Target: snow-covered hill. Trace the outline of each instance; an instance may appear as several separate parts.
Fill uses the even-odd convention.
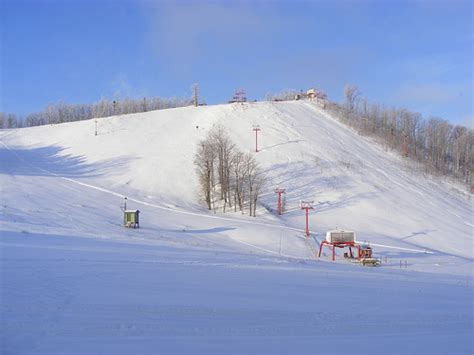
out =
[[[472,203],[468,198],[450,190],[450,185],[411,171],[401,157],[386,152],[380,147],[359,136],[310,102],[294,102],[272,103],[265,102],[243,105],[222,105],[196,108],[191,107],[100,119],[98,123],[98,136],[94,136],[94,121],[80,122],[3,132],[1,140],[32,165],[41,158],[41,167],[50,172],[82,181],[161,206],[178,207],[187,211],[205,212],[199,203],[199,191],[193,162],[197,144],[215,123],[227,128],[233,140],[242,151],[253,151],[255,142],[252,125],[261,125],[260,152],[255,156],[270,180],[263,191],[258,221],[267,220],[296,228],[303,229],[302,211],[297,208],[300,199],[316,201],[311,230],[321,233],[338,227],[357,231],[360,240],[400,247],[431,250],[467,258],[472,257],[473,237]],[[287,188],[286,207],[288,211],[282,218],[276,218],[270,212],[275,209],[276,198],[272,190],[277,187]],[[148,216],[143,214],[143,225],[147,224]]]
[[[355,329],[368,328],[377,338],[373,345],[381,351],[397,353],[396,342],[384,341],[384,337],[400,334],[411,341],[404,344],[406,351],[421,351],[428,342],[427,353],[450,349],[461,353],[471,351],[472,314],[465,314],[466,307],[472,307],[473,204],[455,185],[411,170],[404,159],[352,131],[311,102],[254,103],[182,108],[98,119],[96,137],[94,120],[0,132],[1,232],[5,349],[64,353],[67,342],[78,333],[73,352],[131,352],[135,349],[151,353],[159,338],[162,352],[193,352],[193,344],[206,352],[228,352],[236,342],[243,342],[234,352],[285,353],[295,350],[312,353],[315,337],[337,339],[337,328],[355,335],[342,343],[363,344],[367,334]],[[238,213],[215,214],[206,210],[200,200],[193,162],[197,144],[216,123],[226,127],[233,141],[244,152],[254,151],[253,125],[260,124],[259,151],[255,156],[268,178],[255,219]],[[362,268],[342,261],[315,260],[314,249],[326,230],[337,228],[356,230],[359,240],[371,243],[378,257],[388,261],[379,269]],[[128,206],[141,211],[141,229],[129,230],[121,227],[123,195],[128,197]],[[302,199],[316,202],[310,220],[311,244],[303,238],[304,215],[298,204]],[[275,216],[275,187],[287,188],[285,215]],[[346,303],[346,288],[352,289],[350,310],[329,310],[323,305],[333,302]],[[143,337],[149,342],[134,348],[133,343],[114,341],[124,336],[131,341]],[[26,304],[47,304],[44,310],[30,310]],[[102,344],[93,331],[99,328],[107,341]],[[368,315],[351,307],[368,307],[375,312]],[[31,348],[22,343],[23,337],[33,342]],[[47,309],[59,304],[65,312]],[[81,310],[94,320],[81,319]],[[325,352],[337,350],[327,345]]]

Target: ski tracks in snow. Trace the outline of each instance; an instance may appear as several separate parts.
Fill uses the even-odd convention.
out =
[[[243,220],[226,217],[216,216],[200,213],[175,209],[144,201],[133,197],[129,197],[111,190],[63,176],[36,165],[26,160],[10,148],[7,144],[0,140],[1,145],[20,160],[31,167],[40,171],[46,174],[80,186],[102,192],[116,197],[122,199],[126,197],[128,201],[132,201],[138,204],[162,210],[173,213],[210,219],[220,220],[239,224],[243,224],[267,227],[283,230],[301,232],[303,230],[283,225],[278,225],[269,223]],[[296,259],[309,259],[306,257],[296,256],[274,251],[269,249],[240,240],[230,236],[228,237],[235,242],[269,254]]]

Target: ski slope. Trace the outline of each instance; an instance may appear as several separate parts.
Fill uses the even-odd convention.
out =
[[[2,284],[2,350],[6,353],[295,353],[313,353],[316,346],[324,353],[337,353],[369,341],[379,353],[472,353],[473,203],[454,183],[413,172],[405,160],[347,128],[311,102],[260,103],[190,107],[98,119],[98,136],[94,136],[95,120],[0,132],[0,153]],[[226,127],[233,141],[243,152],[252,152],[255,143],[252,125],[260,124],[259,151],[255,156],[268,178],[255,219],[239,213],[208,212],[201,203],[193,163],[196,145],[216,123]],[[325,231],[336,228],[356,230],[359,240],[371,243],[377,255],[387,261],[380,269],[366,269],[340,260],[333,262],[326,256],[315,261],[314,252]],[[129,208],[141,209],[141,229],[123,229],[120,206],[127,195]],[[298,205],[301,199],[315,201],[315,208],[309,220],[312,237],[309,244],[303,236],[304,216]],[[285,215],[275,216],[275,187],[287,188]]]

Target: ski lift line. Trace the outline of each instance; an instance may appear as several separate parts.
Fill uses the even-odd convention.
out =
[[[368,244],[379,247],[384,248],[395,249],[408,251],[421,253],[430,254],[435,254],[434,252],[426,250],[415,249],[409,248],[398,247],[380,244],[369,242]]]

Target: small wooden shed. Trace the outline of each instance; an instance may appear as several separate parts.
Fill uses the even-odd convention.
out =
[[[131,228],[139,228],[139,215],[140,211],[138,210],[125,210],[124,213],[124,227]]]

